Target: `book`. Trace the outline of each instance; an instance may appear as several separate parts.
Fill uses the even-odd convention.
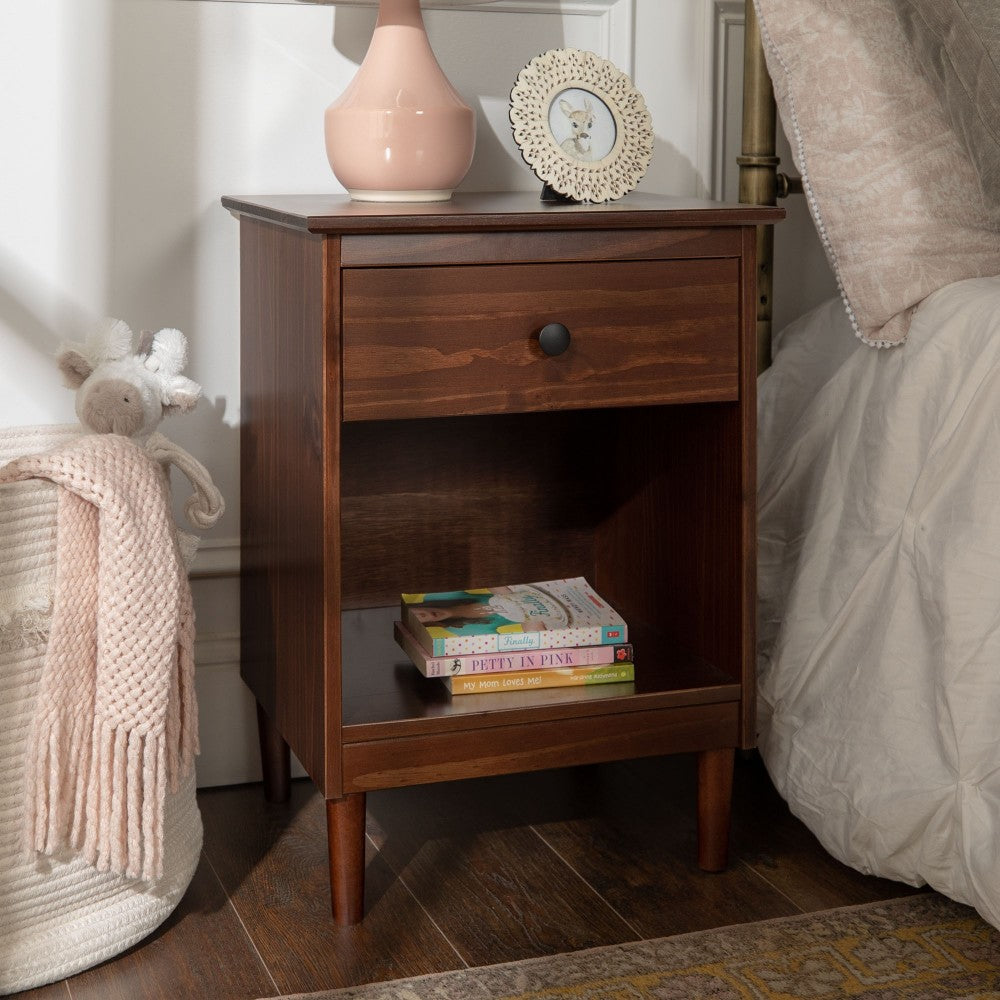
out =
[[[440,678],[453,695],[483,693],[495,693],[567,686],[578,686],[627,682],[634,680],[634,665],[630,663],[617,663],[606,665],[563,668],[555,667],[529,671],[523,671],[485,675],[481,674],[449,676]]]
[[[626,621],[581,577],[534,583],[459,591],[401,595],[401,617],[403,624],[425,652],[434,657],[494,652],[622,644],[628,637]]]
[[[420,672],[429,677],[436,677],[534,670],[558,667],[574,667],[633,662],[633,647],[631,643],[611,644],[592,646],[486,653],[477,653],[455,656],[432,657],[428,655],[400,621],[394,624],[394,637]]]

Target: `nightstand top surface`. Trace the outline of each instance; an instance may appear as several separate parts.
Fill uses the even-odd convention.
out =
[[[605,204],[564,204],[542,203],[537,192],[500,192],[479,194],[457,193],[449,201],[424,203],[376,203],[352,201],[346,194],[299,194],[223,197],[222,204],[230,211],[317,234],[385,232],[539,229],[601,229],[739,226],[773,223],[784,217],[784,209],[772,206],[753,206],[635,192],[618,201]]]

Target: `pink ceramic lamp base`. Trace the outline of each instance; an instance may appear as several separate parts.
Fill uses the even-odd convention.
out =
[[[453,189],[423,191],[419,190],[410,190],[388,191],[348,189],[348,193],[352,200],[367,202],[402,203],[415,202],[437,202],[449,200],[453,194]]]
[[[378,19],[369,50],[357,74],[342,96],[325,111],[325,134],[328,159],[335,175],[354,200],[385,202],[424,202],[448,200],[471,164],[475,141],[475,116],[444,76],[433,54],[423,26],[419,0],[380,0]]]

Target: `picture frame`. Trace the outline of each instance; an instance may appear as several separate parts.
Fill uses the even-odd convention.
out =
[[[511,91],[509,115],[514,140],[527,164],[547,187],[563,200],[598,203],[617,200],[636,187],[648,168],[653,152],[652,120],[644,99],[628,77],[611,62],[592,52],[566,48],[548,50],[530,60],[521,70]]]

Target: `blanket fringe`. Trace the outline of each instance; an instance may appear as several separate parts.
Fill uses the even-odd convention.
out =
[[[175,528],[170,518],[166,483],[157,465],[135,443],[111,434],[84,437],[63,451],[21,458],[0,469],[0,482],[47,478],[58,486],[55,588],[45,602],[15,594],[19,612],[51,616],[45,663],[25,756],[25,817],[23,842],[30,850],[47,854],[74,849],[99,871],[152,881],[163,876],[163,817],[167,788],[179,790],[180,779],[191,772],[198,744],[193,655],[194,617],[190,588],[177,552]],[[10,632],[13,614],[4,619]]]
[[[36,794],[27,799],[24,832],[25,851],[50,855],[67,850],[78,852],[97,870],[153,882],[163,874],[162,844],[168,765],[166,733],[146,734],[100,722],[92,735],[85,719],[48,718],[46,731],[36,733],[34,743],[40,752],[27,756],[27,777]],[[89,754],[90,745],[97,746],[97,753]]]

